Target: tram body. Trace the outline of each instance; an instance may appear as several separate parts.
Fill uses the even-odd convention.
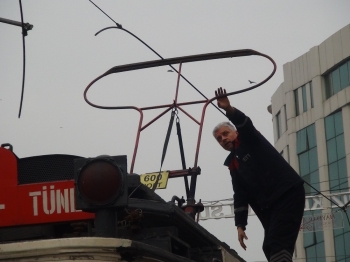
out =
[[[112,237],[102,237],[96,235],[96,214],[92,212],[84,212],[76,208],[76,191],[74,176],[74,161],[82,157],[67,155],[49,155],[29,157],[20,159],[12,151],[12,147],[8,148],[1,146],[0,154],[0,261],[140,261],[189,262],[193,261],[228,262],[244,261],[237,253],[207,231],[174,202],[166,202],[146,186],[139,183],[138,175],[128,175],[128,191],[131,195],[125,208],[116,210],[116,235]]]

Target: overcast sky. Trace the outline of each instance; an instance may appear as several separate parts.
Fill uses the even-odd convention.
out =
[[[35,25],[26,38],[26,71],[24,99],[21,119],[17,118],[20,100],[22,77],[22,39],[20,27],[0,23],[0,143],[11,143],[18,158],[48,154],[68,154],[90,157],[106,154],[128,156],[129,166],[131,161],[139,115],[133,110],[116,111],[91,108],[83,99],[83,91],[92,80],[114,66],[159,59],[158,57],[134,38],[121,30],[110,30],[94,36],[101,28],[115,25],[87,0],[73,1],[49,1],[23,0],[24,21]],[[271,56],[277,62],[277,72],[269,82],[255,90],[231,97],[232,104],[250,116],[256,127],[272,143],[273,139],[271,116],[266,109],[274,92],[283,81],[283,65],[303,54],[349,23],[350,0],[328,1],[321,0],[265,1],[129,1],[111,1],[94,0],[102,9],[117,22],[142,39],[165,58],[242,49],[252,49]],[[111,75],[96,83],[88,94],[90,100],[101,105],[115,106],[130,105],[139,107],[173,103],[177,75],[168,71],[168,66]],[[266,78],[272,70],[272,65],[267,59],[252,56],[186,64],[182,66],[182,73],[203,93],[210,98],[214,96],[214,90],[221,86],[230,92],[250,87],[248,80],[259,82]],[[198,165],[203,169],[197,183],[196,200],[214,200],[231,198],[233,193],[228,170],[222,165],[227,153],[218,146],[211,134],[212,127],[226,118],[213,107],[209,105],[206,114]],[[249,217],[247,252],[239,246],[233,218],[199,222],[203,227],[237,251],[247,261],[265,261],[262,249],[263,231],[256,217]],[[170,115],[166,115],[142,132],[134,171],[139,174],[159,170],[161,155]],[[180,114],[187,166],[193,166],[198,130],[198,125],[181,113]],[[174,127],[163,170],[181,169],[181,163],[175,128]],[[20,21],[19,1],[0,0],[0,17]],[[181,196],[185,195],[183,179],[171,179],[166,190],[156,190],[167,202],[174,195]],[[201,96],[185,82],[180,81],[179,101],[202,100]],[[202,105],[185,107],[196,119],[200,120]],[[161,111],[145,111],[145,124]]]

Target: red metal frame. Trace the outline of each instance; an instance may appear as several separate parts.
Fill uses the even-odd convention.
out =
[[[137,152],[141,132],[173,108],[177,108],[183,112],[187,116],[199,125],[199,130],[195,155],[194,168],[197,168],[200,145],[205,113],[207,106],[218,98],[214,97],[210,99],[187,102],[178,103],[178,93],[181,74],[182,63],[194,62],[233,57],[237,57],[255,55],[264,57],[270,60],[274,67],[272,73],[263,81],[253,86],[233,92],[227,93],[227,96],[245,92],[253,89],[267,82],[276,72],[276,64],[272,58],[266,55],[250,49],[244,49],[242,50],[236,50],[214,53],[196,55],[158,60],[144,62],[117,66],[112,68],[105,73],[93,80],[86,88],[84,92],[84,99],[91,106],[102,109],[132,109],[137,110],[140,114],[140,116],[138,128],[130,170],[130,174],[133,173]],[[93,84],[102,78],[110,74],[136,70],[167,65],[172,65],[174,64],[179,64],[179,68],[174,102],[172,104],[168,104],[141,108],[133,106],[116,106],[112,107],[102,106],[94,104],[87,99],[87,92]],[[199,122],[181,107],[182,106],[204,103],[202,111],[201,119]],[[146,124],[142,126],[143,118],[143,111],[146,110],[158,109],[161,108],[168,108]]]

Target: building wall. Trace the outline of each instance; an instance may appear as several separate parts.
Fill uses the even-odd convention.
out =
[[[313,47],[306,53],[292,61],[287,63],[283,67],[284,77],[284,81],[278,88],[273,95],[271,99],[273,123],[274,127],[274,141],[276,149],[283,154],[285,158],[298,173],[300,172],[298,156],[297,137],[299,131],[313,124],[315,125],[317,148],[319,189],[325,194],[330,193],[329,180],[327,148],[325,128],[325,118],[337,111],[341,111],[343,123],[348,187],[350,186],[350,180],[349,176],[350,170],[350,84],[328,98],[326,91],[326,76],[336,68],[341,65],[346,61],[350,61],[350,25],[347,25],[324,41],[318,46]],[[334,238],[333,229],[325,229],[323,230],[325,256],[324,260],[318,259],[308,261],[336,261],[335,257]],[[304,246],[304,239],[305,233],[301,232],[297,240],[295,256],[297,262],[307,261]],[[325,200],[326,207],[330,207],[330,202]],[[321,212],[329,212],[329,209],[325,209]],[[350,261],[350,257],[346,259],[341,261]],[[349,83],[350,83],[350,69],[349,70]],[[300,102],[296,105],[295,99]],[[347,223],[346,218],[344,218],[344,223]]]

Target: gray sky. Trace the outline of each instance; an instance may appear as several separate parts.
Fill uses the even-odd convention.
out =
[[[21,119],[17,118],[20,99],[22,78],[22,37],[20,28],[0,23],[0,143],[11,143],[18,158],[47,154],[69,154],[91,157],[103,154],[116,155],[126,154],[130,164],[132,155],[138,121],[138,112],[129,110],[111,111],[92,108],[83,101],[83,91],[92,80],[114,66],[159,59],[152,52],[125,32],[113,29],[94,36],[101,28],[115,25],[87,0],[73,1],[49,1],[23,0],[24,21],[35,25],[26,38],[26,72],[24,100]],[[329,1],[320,0],[266,1],[109,1],[95,0],[97,4],[115,20],[147,43],[165,58],[241,49],[253,49],[271,56],[277,62],[277,72],[269,82],[253,91],[230,97],[232,104],[251,117],[256,127],[273,143],[271,116],[266,109],[274,92],[283,81],[283,64],[292,60],[303,54],[349,23],[350,0]],[[173,103],[177,74],[167,72],[168,66],[150,69],[111,75],[96,83],[88,94],[91,102],[109,106],[132,105],[138,107]],[[262,81],[272,71],[272,64],[265,59],[256,56],[194,63],[183,65],[182,72],[206,97],[213,97],[215,89],[221,86],[231,92],[250,86],[247,80]],[[227,153],[220,148],[212,137],[211,130],[218,122],[225,121],[225,117],[210,105],[206,113],[199,162],[203,173],[198,177],[196,199],[213,200],[231,198],[233,193],[228,170],[222,165]],[[247,251],[243,250],[238,243],[233,219],[210,220],[199,222],[202,226],[234,249],[247,261],[262,261],[266,258],[261,250],[263,231],[256,217],[249,217]],[[162,149],[170,116],[169,113],[142,132],[135,168],[136,174],[159,170]],[[187,166],[193,166],[198,125],[180,113]],[[163,169],[182,169],[175,128],[172,135]],[[19,1],[0,0],[0,17],[20,21]],[[174,195],[185,195],[183,179],[170,179],[167,190],[156,190],[167,202]],[[179,101],[202,100],[201,96],[182,80],[180,84]],[[202,105],[185,108],[199,121]],[[145,123],[161,111],[145,111]]]

